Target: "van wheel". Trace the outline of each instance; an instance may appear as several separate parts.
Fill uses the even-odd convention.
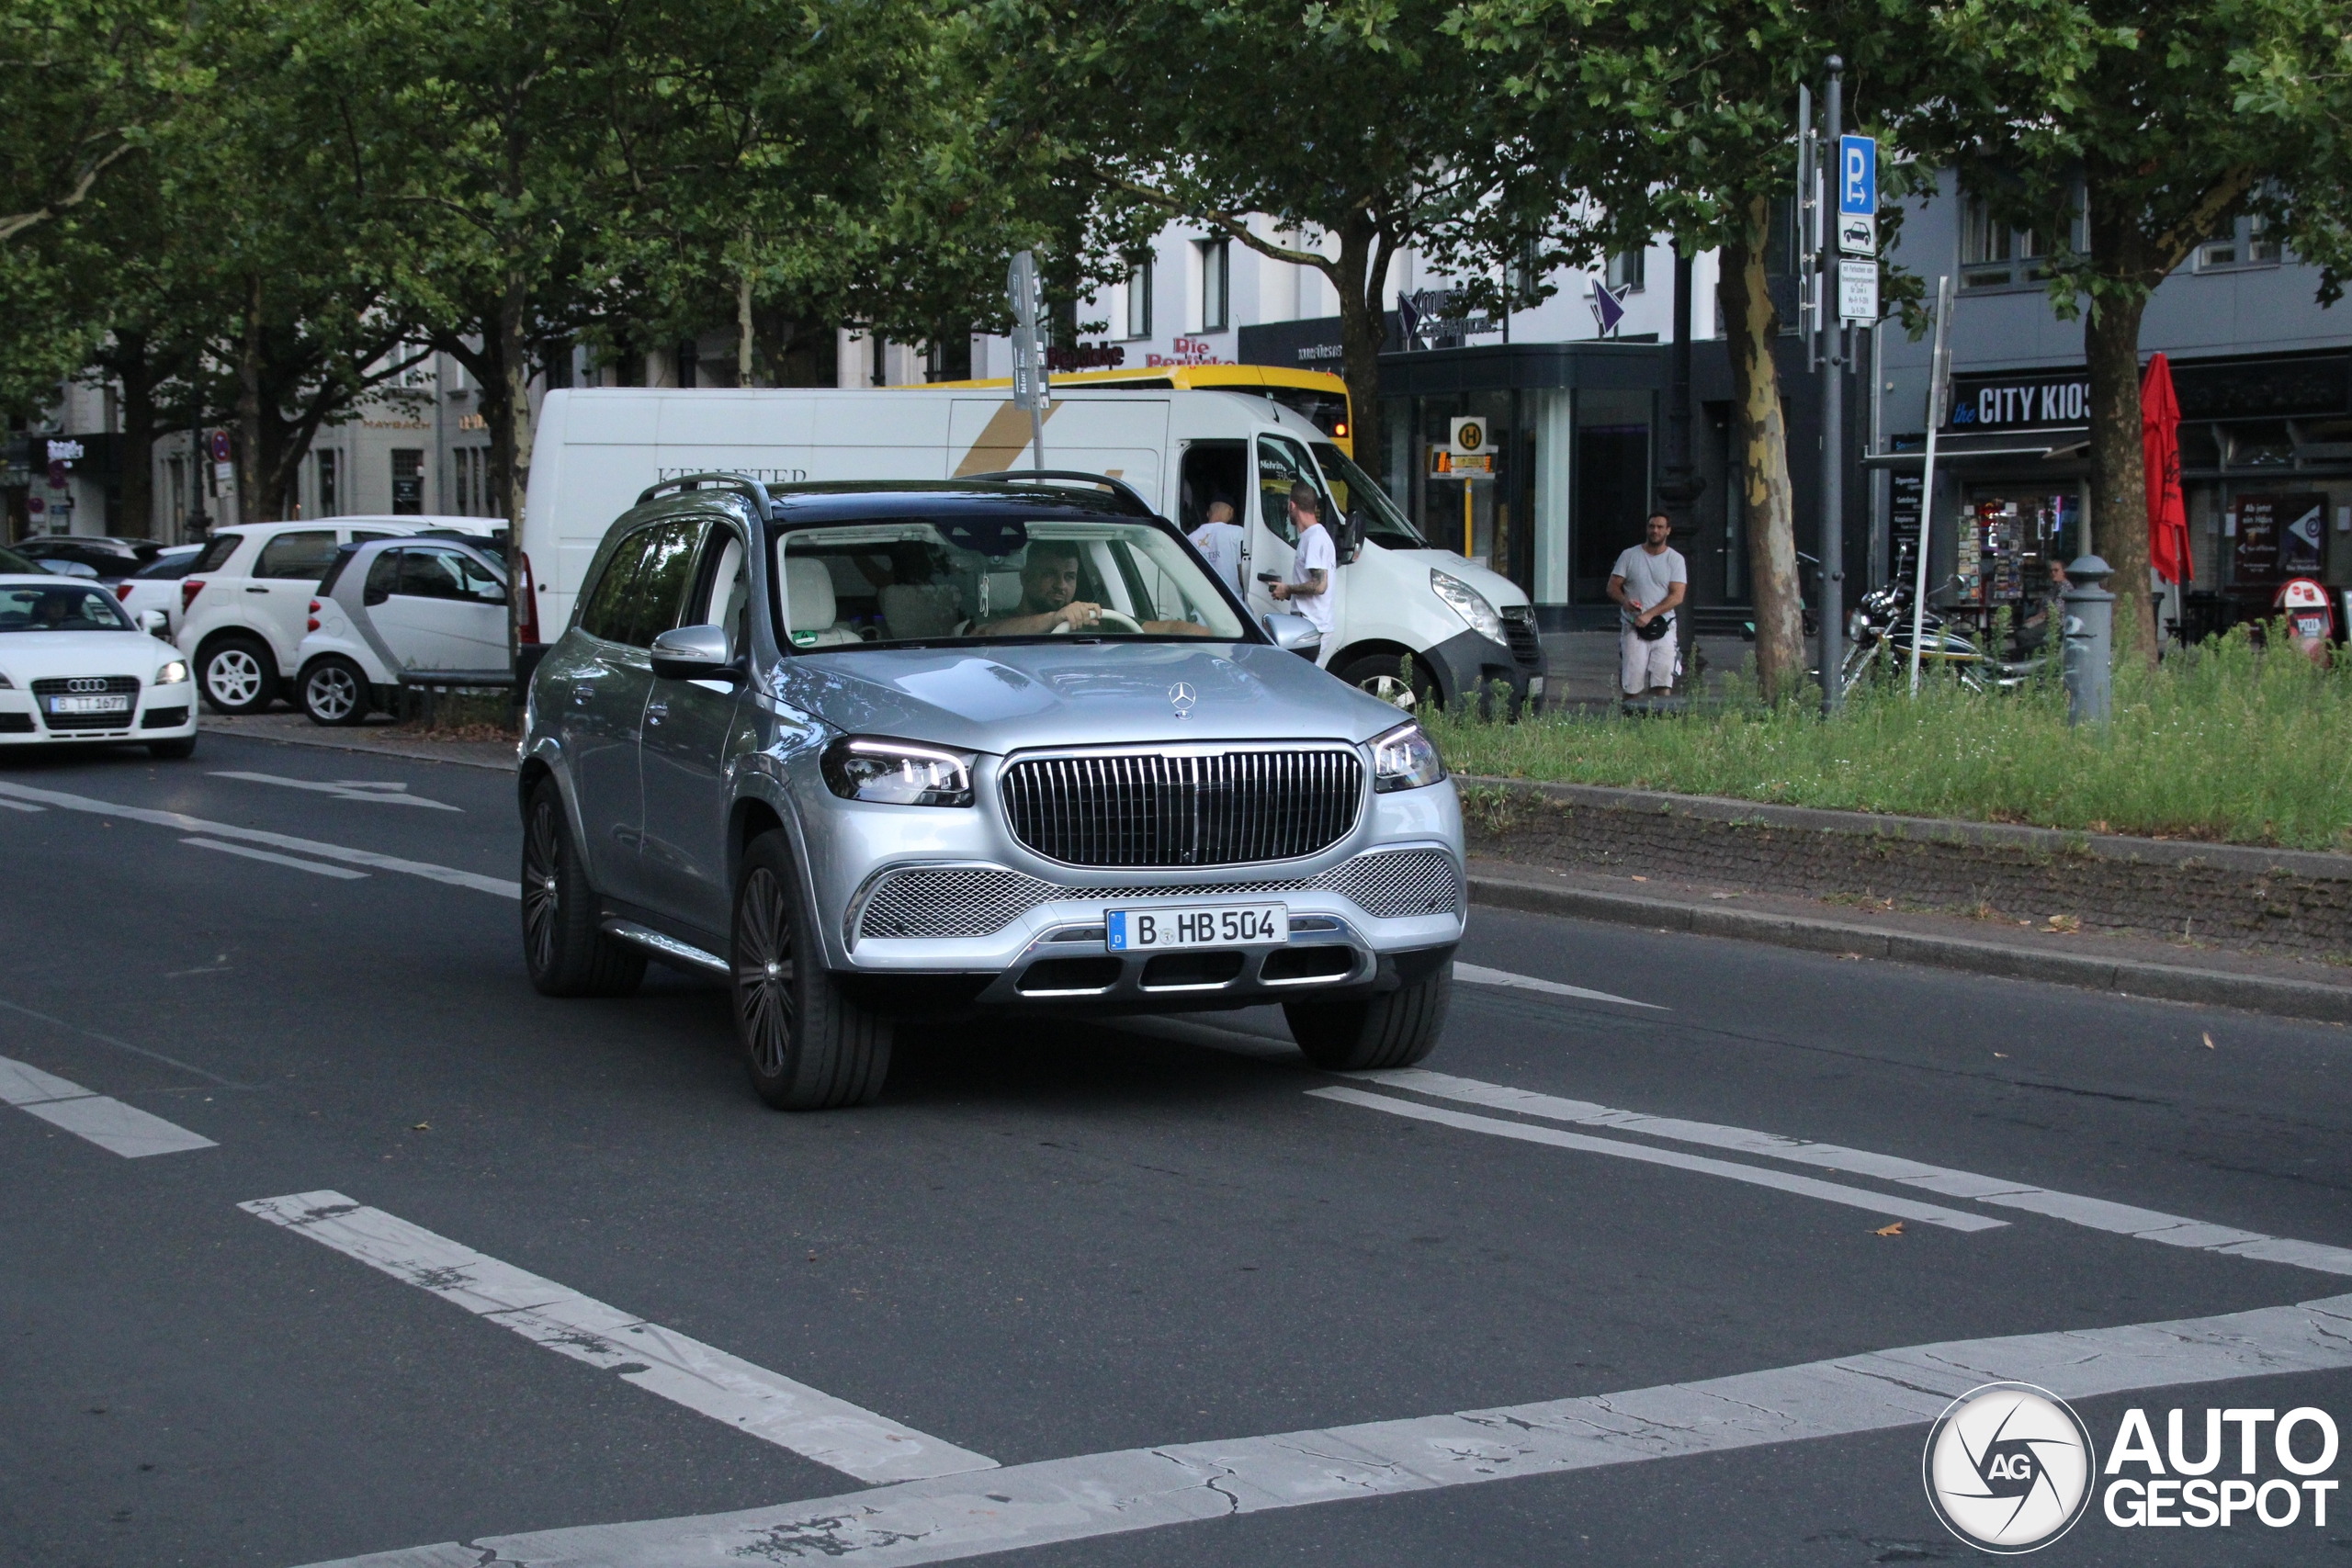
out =
[[[1453,981],[1452,964],[1448,962],[1419,981],[1395,991],[1351,1000],[1284,1002],[1284,1013],[1297,1044],[1314,1065],[1330,1071],[1349,1072],[1402,1067],[1423,1060],[1435,1046],[1448,1010]]]
[[[603,933],[597,927],[597,897],[570,837],[568,819],[559,789],[552,780],[542,780],[530,796],[526,813],[522,869],[521,919],[527,973],[536,990],[554,997],[622,997],[633,994],[642,981],[648,955]]]
[[[1355,657],[1332,671],[1341,680],[1408,713],[1425,704],[1432,707],[1442,706],[1442,694],[1433,675],[1420,660],[1403,655],[1374,653]]]
[[[889,1021],[849,997],[822,964],[815,942],[804,938],[797,867],[785,834],[774,829],[754,840],[746,852],[734,901],[731,961],[736,1024],[753,1089],[771,1108],[796,1111],[824,1110],[870,1103],[879,1096],[888,1075],[892,1043]]]
[[[206,702],[218,713],[232,716],[252,715],[268,708],[276,694],[277,679],[274,656],[266,643],[248,636],[231,636],[210,644],[199,657],[198,679]]]
[[[299,682],[300,704],[312,723],[326,727],[351,727],[364,722],[370,709],[369,685],[360,667],[345,657],[330,655],[315,660],[303,672]]]

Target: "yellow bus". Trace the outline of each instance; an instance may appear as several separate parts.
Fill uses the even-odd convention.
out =
[[[1112,368],[1053,374],[1051,385],[1074,389],[1216,389],[1265,397],[1304,416],[1351,458],[1353,455],[1353,423],[1347,388],[1342,378],[1333,373],[1252,365],[1206,364]],[[1007,378],[929,383],[933,389],[1010,389],[1011,379]]]

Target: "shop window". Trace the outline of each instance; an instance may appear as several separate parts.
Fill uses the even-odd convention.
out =
[[[972,377],[971,336],[968,331],[957,331],[933,340],[925,346],[925,379],[932,382],[967,380]]]
[[[1130,340],[1149,338],[1153,334],[1152,315],[1152,257],[1148,251],[1135,257],[1125,285],[1125,335]]]
[[[1200,332],[1225,331],[1230,324],[1229,275],[1230,247],[1228,241],[1219,239],[1199,242],[1201,270],[1200,308]]]
[[[1614,254],[1608,258],[1606,277],[1608,286],[1613,290],[1639,292],[1645,288],[1646,249],[1634,249]]]
[[[424,453],[419,449],[395,449],[390,452],[392,510],[394,515],[421,515],[424,512],[424,498],[422,468]]]

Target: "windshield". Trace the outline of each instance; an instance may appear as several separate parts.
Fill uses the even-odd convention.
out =
[[[1171,530],[1153,521],[1035,519],[966,514],[948,517],[787,529],[776,536],[782,643],[800,650],[869,644],[1005,641],[1055,636],[1150,640],[1189,637],[1237,640],[1248,636],[1242,617]]]
[[[1344,393],[1286,386],[1270,386],[1263,390],[1271,400],[1307,418],[1319,432],[1329,436],[1343,436],[1348,434],[1347,423],[1348,400]]]
[[[1315,457],[1344,515],[1362,520],[1364,539],[1390,548],[1415,549],[1427,547],[1427,541],[1377,484],[1333,444],[1321,442],[1315,446]]]
[[[121,631],[133,629],[111,593],[102,590],[76,585],[59,586],[11,584],[0,586],[0,633],[28,631]]]

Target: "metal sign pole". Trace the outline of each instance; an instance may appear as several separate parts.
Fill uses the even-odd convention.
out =
[[[1915,698],[1919,691],[1921,646],[1928,569],[1928,563],[1933,510],[1933,486],[1939,425],[1942,420],[1948,362],[1948,333],[1952,303],[1951,276],[1939,276],[1934,344],[1931,355],[1926,452],[1922,478],[1909,677],[1910,693]]]
[[[1838,297],[1838,245],[1822,245],[1816,319],[1821,335],[1821,511],[1819,536],[1821,598],[1819,645],[1825,715],[1834,715],[1840,705],[1844,540],[1843,378],[1846,356],[1843,353],[1843,303],[1833,315],[1829,303]],[[1828,75],[1823,149],[1835,154],[1842,145],[1842,59],[1833,53],[1826,62]]]

